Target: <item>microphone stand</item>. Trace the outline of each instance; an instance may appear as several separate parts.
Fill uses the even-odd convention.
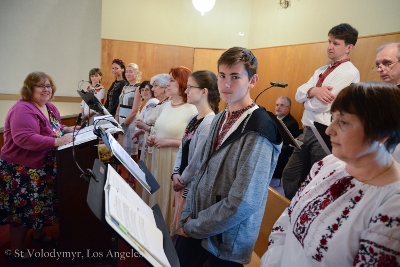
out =
[[[94,178],[98,183],[99,181],[94,174],[91,169],[88,168],[86,172],[81,168],[76,159],[75,154],[75,136],[79,134],[79,131],[83,128],[80,128],[76,133],[75,131],[78,124],[81,119],[81,114],[83,113],[80,113],[80,116],[78,116],[76,123],[74,127],[72,135],[73,135],[72,146],[72,153],[73,159],[76,165],[81,172],[80,178],[87,182],[90,182],[90,178]]]
[[[256,103],[257,100],[259,96],[267,90],[271,88],[277,86],[275,85],[270,85],[272,86],[268,87],[262,91],[258,94],[254,101]]]

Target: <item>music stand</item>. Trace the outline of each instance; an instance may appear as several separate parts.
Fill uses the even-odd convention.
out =
[[[91,179],[90,181],[87,198],[88,205],[96,217],[102,222],[108,226],[112,233],[112,249],[113,255],[118,251],[118,239],[120,238],[130,247],[134,249],[125,238],[127,237],[120,232],[116,232],[107,221],[105,217],[105,193],[104,188],[107,178],[107,166],[98,159],[95,159],[93,167],[93,173],[96,179]],[[152,207],[154,217],[157,227],[163,233],[163,247],[167,258],[171,266],[179,266],[179,261],[167,228],[158,204]],[[112,262],[113,267],[117,267],[117,258],[113,256]],[[150,263],[145,257],[141,258],[148,263]]]
[[[323,149],[327,154],[328,155],[332,153],[332,147],[331,143],[330,138],[325,132],[328,126],[324,124],[314,121],[314,127],[311,127],[312,131],[313,129],[314,134],[321,145],[321,146]]]
[[[90,109],[95,111],[103,115],[109,115],[109,113],[107,110],[96,97],[93,93],[89,92],[86,92],[82,90],[77,90],[78,93],[85,102],[89,107]]]
[[[276,124],[280,132],[284,143],[286,143],[293,147],[298,147],[296,148],[301,149],[301,142],[295,139],[282,120],[278,119],[276,116],[276,115],[269,111],[267,111],[267,112]]]
[[[134,173],[131,173],[140,184],[151,194],[155,193],[160,187],[159,183],[157,181],[145,164],[143,161],[139,161],[138,165],[140,169],[144,172],[147,185],[143,184],[140,178],[135,176]],[[110,140],[109,140],[106,132],[102,129],[100,131],[100,136],[103,142],[107,147],[110,151],[114,151],[110,145]],[[122,164],[123,164],[126,169],[130,172],[131,169],[129,165],[129,162],[125,161],[119,159],[118,155],[114,155],[118,161]],[[132,162],[134,160],[132,160],[130,164],[135,164],[137,163]],[[126,160],[130,160],[130,156],[129,158]],[[119,147],[119,144],[115,144],[118,145]]]

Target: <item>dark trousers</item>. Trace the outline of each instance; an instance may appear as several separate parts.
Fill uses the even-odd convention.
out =
[[[326,152],[323,149],[315,135],[310,127],[306,126],[304,128],[302,142],[301,149],[295,148],[286,166],[283,171],[282,176],[283,187],[286,199],[287,197],[290,201],[294,197],[301,184],[306,178],[310,171],[313,164],[317,162],[327,156]]]
[[[243,264],[238,263],[224,260],[220,259],[209,252],[202,247],[201,243],[202,239],[187,238],[179,236],[176,242],[176,249],[180,264],[181,267],[202,267],[205,262],[208,261],[208,266],[213,267],[243,267]]]

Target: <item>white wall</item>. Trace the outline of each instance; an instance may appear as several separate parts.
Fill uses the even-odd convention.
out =
[[[103,0],[102,19],[102,38],[187,46],[224,49],[237,45],[252,48],[257,48],[322,41],[326,40],[329,29],[338,24],[344,22],[349,23],[359,31],[359,35],[363,36],[400,31],[400,25],[398,12],[400,8],[400,0],[291,0],[290,8],[284,9],[278,5],[279,0],[217,0],[214,8],[203,16],[195,10],[190,0]],[[243,32],[245,36],[239,36],[238,32]]]
[[[91,68],[100,66],[101,50],[101,0],[0,0],[0,93],[7,94],[18,94],[24,79],[31,71],[44,71],[52,77],[57,87],[56,96],[78,96],[76,92],[78,81],[83,79],[88,81],[88,73]],[[75,114],[79,112],[79,107],[76,103],[66,104],[61,107],[61,115]],[[8,110],[10,101],[0,101],[0,128],[4,125],[4,118]]]
[[[269,1],[263,0],[253,0],[253,9],[250,34],[249,35],[249,47],[256,48],[294,44],[316,42],[327,40],[327,33],[335,25],[345,22],[350,24],[359,31],[359,36],[364,36],[394,32],[400,31],[400,20],[399,18],[400,4],[399,0],[319,0],[290,0],[290,7],[286,9],[281,8],[278,4],[278,0]]]
[[[79,103],[75,103],[57,102],[52,102],[57,108],[62,116],[67,115],[79,114]],[[5,117],[6,117],[8,111],[16,101],[6,100],[0,100],[0,128],[4,126]]]
[[[216,0],[214,8],[203,16],[195,10],[192,4],[192,0],[103,0],[102,17],[102,38],[107,39],[126,40],[162,44],[168,44],[194,47],[215,48],[226,48],[234,45],[248,47],[248,36],[250,29],[252,6],[252,0]],[[238,32],[243,32],[245,36],[239,36]]]
[[[0,79],[1,83],[0,92],[12,94],[18,93],[24,79],[31,71],[44,71],[52,77],[58,88],[56,95],[63,96],[77,96],[76,92],[78,80],[88,79],[88,73],[91,68],[100,66],[101,46],[101,1],[93,0],[28,0],[0,0],[0,7]]]

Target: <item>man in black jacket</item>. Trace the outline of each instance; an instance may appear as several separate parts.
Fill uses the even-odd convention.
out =
[[[291,102],[290,98],[284,96],[280,96],[276,101],[275,113],[278,119],[282,120],[294,138],[298,137],[301,132],[299,129],[299,125],[295,118],[290,114]],[[281,153],[279,156],[277,165],[272,178],[282,178],[282,172],[288,161],[293,151],[293,147],[292,147],[287,143],[283,142]]]

